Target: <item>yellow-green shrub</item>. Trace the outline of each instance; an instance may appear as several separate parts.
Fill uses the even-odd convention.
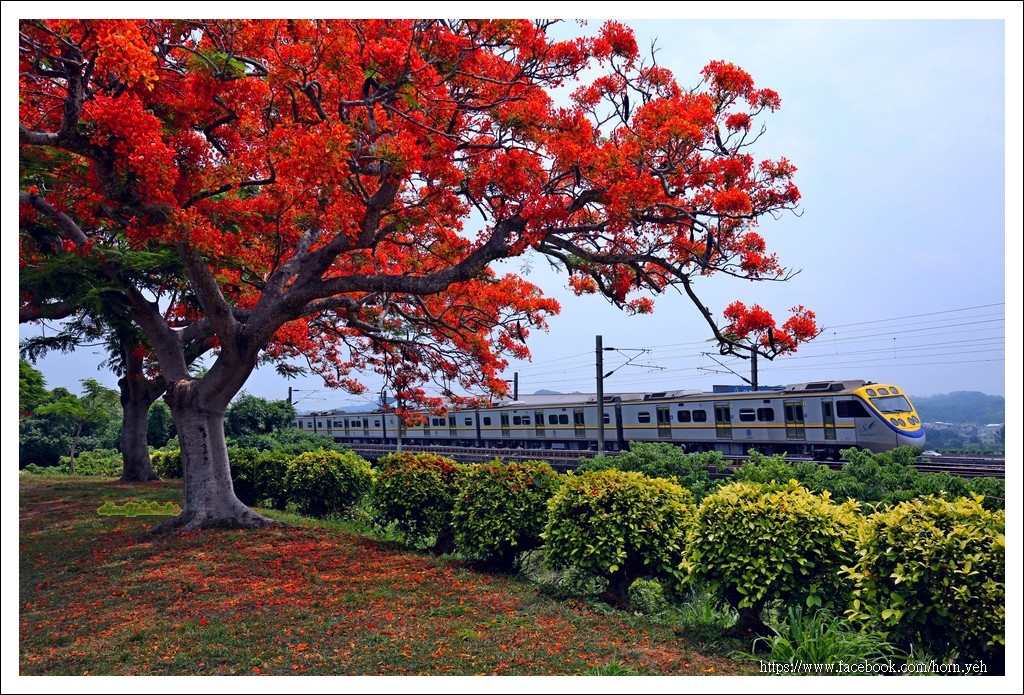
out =
[[[182,478],[183,476],[181,453],[179,449],[167,450],[169,449],[159,449],[151,452],[151,464],[156,474],[162,478]]]
[[[681,577],[678,567],[687,527],[692,514],[691,495],[687,490],[668,480],[648,477],[639,473],[610,469],[566,476],[560,488],[550,500],[548,520],[544,534],[547,563],[554,569],[575,567],[608,580],[606,598],[620,605],[628,604],[627,590],[634,580],[643,577]]]
[[[452,512],[458,488],[458,477],[464,466],[447,457],[431,453],[397,452],[380,458],[377,462],[376,474],[371,499],[375,512],[375,523],[381,527],[393,526],[409,545],[419,546],[432,541],[436,551],[443,552],[450,550],[453,535],[452,524]]]
[[[523,553],[538,547],[544,542],[541,537],[547,520],[548,501],[560,483],[560,477],[546,461],[528,461],[520,463],[504,463],[497,459],[489,463],[472,466],[461,479],[459,492],[454,504],[453,515],[456,548],[463,554],[491,569],[505,572],[514,569]]]
[[[958,651],[960,656],[978,656],[1001,651],[1005,642],[1005,512],[985,510],[980,498],[949,500],[932,497],[911,500],[871,515],[861,533],[856,564],[844,572],[855,583],[853,607],[847,613],[848,617],[888,636],[890,640],[905,646],[919,645],[938,655]]]
[[[690,579],[715,587],[722,597],[741,612],[741,619],[760,625],[760,612],[767,601],[778,599],[789,605],[805,604],[810,607],[832,604],[844,607],[848,589],[839,575],[840,568],[854,558],[858,526],[863,520],[854,501],[836,505],[826,493],[817,496],[793,480],[786,484],[741,481],[724,486],[704,499],[697,512],[686,541],[685,559],[682,564]]]
[[[353,452],[340,452],[322,449],[317,451],[302,453],[291,460],[286,469],[284,491],[290,501],[296,505],[301,513],[313,516],[324,516],[345,512],[362,498],[371,488],[373,476],[369,462]]]

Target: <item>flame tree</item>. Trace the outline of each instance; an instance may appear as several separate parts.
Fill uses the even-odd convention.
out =
[[[779,108],[779,96],[730,63],[710,62],[694,88],[682,89],[668,71],[641,56],[629,27],[609,21],[590,37],[554,41],[548,21],[502,20],[27,20],[20,23],[20,147],[23,163],[19,201],[21,274],[44,273],[52,253],[75,254],[122,295],[123,314],[139,329],[174,416],[183,452],[185,506],[169,529],[268,523],[237,500],[232,490],[223,431],[225,408],[260,362],[302,357],[332,385],[359,390],[358,373],[372,369],[386,375],[402,403],[432,404],[423,387],[434,379],[446,393],[505,390],[500,374],[509,356],[528,357],[525,341],[559,306],[526,280],[491,269],[496,260],[537,252],[565,268],[577,293],[599,293],[629,312],[651,311],[651,295],[676,287],[689,297],[722,344],[736,340],[696,297],[693,279],[718,273],[753,279],[785,279],[789,275],[756,232],[758,218],[794,208],[800,197],[787,159],[756,161],[749,149],[764,131],[759,119]],[[58,316],[68,299],[22,292],[22,315]],[[174,272],[140,278],[139,254],[158,254]],[[779,330],[759,350],[769,356],[808,337]],[[213,352],[211,367],[198,378],[187,371],[189,359],[204,347]],[[560,104],[551,95],[566,87],[572,96]]]

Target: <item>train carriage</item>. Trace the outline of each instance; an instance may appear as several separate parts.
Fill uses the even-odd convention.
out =
[[[603,414],[605,448],[612,452],[626,449],[631,441],[675,443],[688,451],[717,450],[727,455],[743,455],[753,448],[767,454],[782,453],[837,459],[843,448],[858,447],[877,452],[905,445],[924,447],[924,429],[913,405],[898,386],[857,380],[796,383],[776,390],[724,393],[693,391],[611,394],[605,396]],[[401,442],[421,445],[507,449],[537,449],[540,456],[544,450],[597,451],[599,413],[594,395],[531,395],[485,407],[426,414],[423,423],[402,428]],[[392,413],[377,412],[360,414],[314,413],[297,418],[299,428],[333,437],[338,442],[353,444],[398,444],[398,418]]]

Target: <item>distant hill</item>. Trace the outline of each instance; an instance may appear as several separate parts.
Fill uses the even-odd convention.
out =
[[[994,396],[972,391],[959,391],[956,392],[925,397],[913,397],[912,400],[922,420],[926,422],[943,422],[980,425],[1005,422],[1005,399],[1001,396]]]

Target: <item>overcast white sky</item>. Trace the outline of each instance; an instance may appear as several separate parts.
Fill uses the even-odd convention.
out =
[[[912,396],[967,390],[1005,394],[1005,344],[1020,333],[1020,299],[1007,296],[1006,258],[1020,259],[1021,3],[884,3],[839,3],[844,15],[832,3],[711,3],[701,3],[699,18],[686,2],[687,19],[662,16],[676,3],[487,4],[493,16],[590,13],[590,29],[625,6],[637,19],[621,18],[634,29],[642,50],[656,40],[658,63],[670,68],[683,86],[696,86],[701,68],[712,59],[733,62],[750,72],[757,85],[779,91],[783,107],[764,121],[768,131],[753,153],[759,158],[786,155],[798,168],[796,182],[802,191],[801,215],[764,220],[760,230],[786,266],[802,271],[787,283],[752,284],[714,276],[697,285],[705,303],[718,315],[734,299],[763,305],[784,319],[789,307],[802,303],[816,312],[825,333],[791,357],[759,362],[760,383],[773,385],[820,379],[858,378],[899,383]],[[606,392],[710,387],[749,376],[748,363],[714,355],[708,329],[683,295],[662,295],[652,316],[627,317],[596,297],[576,298],[564,289],[564,276],[552,275],[543,260],[530,264],[521,259],[505,264],[510,273],[530,269],[528,277],[562,302],[562,313],[550,321],[550,332],[531,335],[534,362],[513,364],[506,377],[518,372],[522,394],[542,389],[594,391],[594,336],[624,353],[605,352],[605,371],[621,364],[638,349],[650,350],[606,380]],[[267,398],[284,398],[292,385],[299,410],[364,406],[381,388],[371,375],[365,398],[329,391],[315,378],[285,381],[268,368],[256,371],[245,390]],[[49,387],[64,386],[78,393],[81,379],[93,377],[113,386],[116,378],[95,368],[103,355],[86,349],[69,356],[57,355],[38,363]],[[479,12],[476,3],[441,4],[453,16]],[[8,330],[4,368],[11,369],[17,348]],[[175,4],[174,14],[184,17],[191,3]],[[397,6],[369,4],[394,17]],[[13,290],[13,262],[4,283]],[[771,18],[719,20],[718,16]],[[562,32],[581,30],[568,22]],[[4,253],[14,247],[11,233]]]

